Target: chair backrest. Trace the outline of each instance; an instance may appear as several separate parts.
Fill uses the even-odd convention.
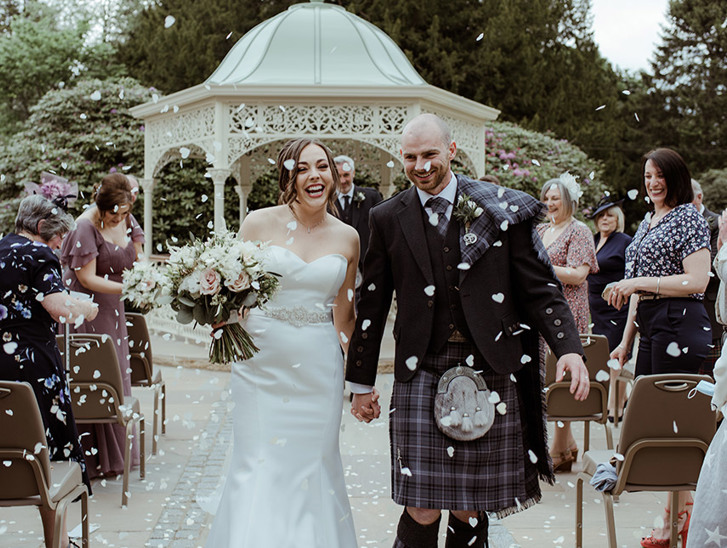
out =
[[[135,313],[126,313],[126,322],[130,355],[131,383],[134,384],[141,382],[152,382],[153,374],[153,364],[151,343],[148,329],[145,317],[141,314]]]
[[[69,339],[70,359],[69,385],[75,418],[77,422],[101,422],[119,413],[118,406],[124,404],[123,385],[115,347],[110,335],[88,334],[71,334]]]
[[[47,485],[50,477],[50,464],[45,431],[35,395],[30,384],[24,382],[0,381],[0,456],[0,499],[10,500],[41,495],[41,487],[38,483]],[[38,477],[38,471],[42,475],[42,479]]]
[[[636,379],[624,416],[617,451],[626,458],[616,467],[619,471],[626,466],[624,481],[628,484],[652,488],[673,485],[696,484],[706,448],[711,441],[716,429],[716,413],[711,410],[709,397],[694,390],[699,380],[710,380],[707,376],[691,374],[662,374],[641,376]]]
[[[584,350],[586,366],[589,374],[591,392],[586,400],[577,402],[569,391],[570,383],[569,376],[565,377],[565,382],[555,383],[556,365],[557,361],[555,355],[548,350],[546,357],[546,366],[545,385],[547,389],[546,398],[548,409],[548,415],[562,417],[596,415],[603,413],[603,396],[607,397],[610,374],[608,365],[609,355],[608,339],[604,335],[580,334],[580,339]]]

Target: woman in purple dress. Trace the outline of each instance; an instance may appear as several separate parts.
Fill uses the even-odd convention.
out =
[[[131,395],[128,337],[123,303],[121,299],[123,270],[131,267],[140,252],[143,239],[141,229],[135,222],[127,226],[132,200],[131,187],[125,175],[117,173],[105,176],[95,193],[95,207],[90,207],[77,219],[76,228],[68,235],[63,244],[61,261],[65,267],[64,280],[70,290],[89,294],[99,306],[99,313],[95,320],[85,322],[75,331],[85,333],[108,334],[115,344],[125,396]],[[125,429],[118,425],[96,424],[87,430],[91,435],[82,438],[86,452],[90,476],[114,476],[123,472],[123,463]],[[133,443],[132,448],[132,466],[139,463],[138,443]]]
[[[623,200],[615,201],[607,197],[600,201],[592,215],[598,232],[594,236],[599,272],[590,274],[587,279],[592,326],[592,333],[606,336],[608,340],[609,352],[613,351],[621,341],[627,318],[627,309],[615,310],[602,296],[605,287],[624,278],[625,268],[625,250],[633,238],[623,233],[625,223],[624,214],[620,206]],[[622,416],[625,396],[625,383],[617,384],[616,379],[620,370],[610,369],[609,419],[612,423],[616,412],[620,421]]]

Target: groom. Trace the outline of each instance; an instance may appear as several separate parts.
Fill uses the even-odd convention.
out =
[[[378,394],[374,387],[381,341],[393,293],[397,296],[395,374],[390,416],[392,471],[392,498],[405,507],[398,526],[394,548],[436,548],[441,510],[449,510],[446,548],[487,547],[488,511],[503,517],[540,501],[539,477],[553,483],[553,474],[548,454],[538,354],[538,332],[542,334],[558,358],[557,379],[569,370],[572,379],[570,391],[578,401],[588,394],[588,381],[578,334],[570,311],[534,227],[542,211],[542,204],[526,194],[453,174],[449,166],[457,151],[448,126],[433,114],[423,114],[410,121],[402,133],[401,148],[406,174],[414,186],[373,208],[370,215],[371,238],[364,266],[364,277],[356,327],[349,348],[346,377],[354,394],[351,413],[366,423],[379,416]],[[442,373],[461,364],[473,367],[487,384],[497,409],[491,429],[474,441],[456,441],[439,431],[434,419],[434,400]],[[466,194],[483,211],[467,214],[457,200]]]

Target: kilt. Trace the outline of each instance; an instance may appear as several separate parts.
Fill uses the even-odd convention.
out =
[[[415,376],[406,383],[395,381],[392,394],[390,418],[390,435],[392,467],[392,498],[398,504],[417,508],[478,511],[486,511],[503,517],[539,502],[541,495],[537,469],[525,449],[518,388],[512,377],[494,373],[472,343],[453,343],[449,342],[441,354],[425,356]],[[500,400],[506,404],[505,414],[496,411],[494,425],[483,437],[472,441],[459,441],[449,438],[440,432],[433,418],[434,402],[440,375],[452,367],[465,364],[469,355],[474,355],[474,369],[478,370],[490,390],[499,394]]]

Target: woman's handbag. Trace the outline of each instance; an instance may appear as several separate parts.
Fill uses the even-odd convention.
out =
[[[490,399],[491,393],[482,377],[470,367],[460,365],[446,371],[440,379],[437,393],[435,397],[434,416],[437,425],[441,432],[450,438],[460,441],[470,441],[482,437],[491,427],[494,421],[495,411],[494,403]]]

